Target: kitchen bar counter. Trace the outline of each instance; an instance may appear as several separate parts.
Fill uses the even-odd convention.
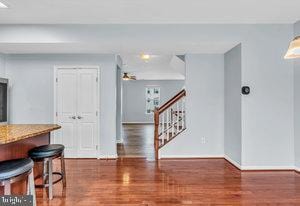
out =
[[[55,130],[60,129],[60,126],[55,124],[25,124],[21,125],[6,125],[0,126],[0,161],[2,161],[20,158],[28,157],[28,151],[33,148],[38,146],[50,144],[50,132]],[[16,182],[12,187],[13,194],[23,194],[26,188],[24,182],[19,182],[21,183]],[[39,176],[42,170],[42,166],[38,164],[35,164],[34,173],[35,176]],[[3,194],[3,188],[0,187],[0,195]]]
[[[45,134],[58,129],[60,128],[60,126],[55,124],[22,124],[16,125],[18,124],[14,125],[6,125],[0,126],[0,145],[6,144],[14,142],[33,137],[43,134]]]

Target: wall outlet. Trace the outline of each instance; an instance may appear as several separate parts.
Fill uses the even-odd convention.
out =
[[[204,137],[201,138],[201,143],[204,144],[206,143],[206,138]]]

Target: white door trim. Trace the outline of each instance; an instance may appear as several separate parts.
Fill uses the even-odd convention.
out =
[[[100,118],[101,114],[100,107],[100,91],[101,93],[100,86],[102,77],[101,74],[101,70],[100,66],[94,65],[54,65],[53,85],[54,89],[54,99],[53,97],[54,112],[53,114],[54,124],[57,124],[57,114],[56,116],[57,108],[57,83],[56,85],[57,79],[57,72],[60,68],[63,69],[71,69],[78,68],[85,69],[83,68],[92,69],[97,69],[97,74],[98,78],[97,85],[97,95],[96,100],[97,98],[97,104],[96,102],[97,107],[98,117],[96,122],[97,136],[97,145],[97,158],[100,159],[100,134],[101,134],[100,127]],[[50,143],[53,143],[54,141],[55,132],[52,132],[50,138]]]

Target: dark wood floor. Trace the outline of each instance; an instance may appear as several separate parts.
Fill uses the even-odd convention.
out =
[[[241,172],[226,161],[222,159],[169,160],[160,160],[157,165],[154,161],[150,161],[140,158],[124,158],[117,160],[66,160],[67,178],[67,186],[64,197],[62,194],[61,183],[54,186],[54,199],[48,202],[46,196],[41,189],[37,189],[37,193],[38,205],[65,206],[65,205],[72,206],[121,205],[300,205],[300,174],[290,171],[264,172]]]
[[[122,144],[118,144],[117,148],[119,157],[143,157],[149,160],[153,160],[155,158],[154,155],[154,125],[152,124],[123,124],[123,142]]]

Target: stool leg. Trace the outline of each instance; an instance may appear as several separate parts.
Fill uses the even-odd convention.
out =
[[[34,177],[33,170],[32,170],[28,177],[27,189],[27,193],[28,195],[32,195],[33,197],[33,206],[36,206],[36,197],[35,188]]]
[[[5,181],[4,184],[4,195],[11,195],[11,185],[9,181]]]
[[[47,165],[47,161],[48,160],[44,159],[43,164],[43,184],[47,184],[47,176],[48,172]]]
[[[48,196],[51,201],[53,198],[53,171],[52,158],[49,158],[48,161],[48,185],[49,183],[48,192]]]
[[[64,189],[66,186],[66,173],[65,166],[64,153],[62,153],[60,158],[61,160],[61,171],[63,178],[62,180],[63,184]]]

